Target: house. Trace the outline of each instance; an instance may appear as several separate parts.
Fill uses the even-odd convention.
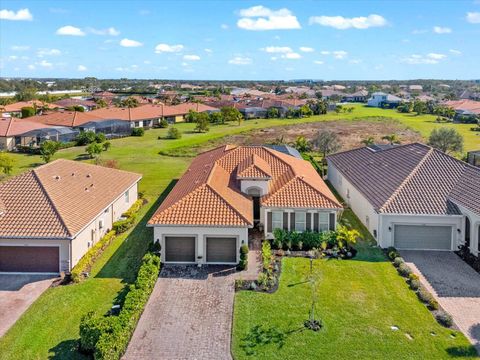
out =
[[[137,184],[141,178],[139,174],[68,160],[57,160],[14,177],[0,184],[0,272],[33,273],[57,273],[71,270],[84,254],[111,229],[114,222],[121,218],[122,214],[137,200]]]
[[[447,101],[443,104],[455,110],[455,115],[454,120],[460,122],[475,123],[480,120],[480,101],[466,100],[460,100],[456,101]]]
[[[365,102],[367,99],[368,93],[369,92],[365,90],[361,90],[351,94],[347,94],[343,95],[342,100],[342,102]]]
[[[389,94],[388,94],[381,92],[376,92],[372,94],[371,98],[368,99],[368,106],[375,107],[383,108],[386,107],[397,107],[402,101],[402,99],[396,96]]]
[[[36,109],[36,113],[41,113],[45,109],[53,109],[57,108],[57,105],[53,104],[46,103],[34,100],[29,101],[24,101],[18,102],[11,104],[0,106],[1,116],[4,117],[21,117],[22,113],[22,108],[30,107]]]
[[[411,144],[385,147],[373,146],[356,149],[328,156],[328,179],[332,185],[345,200],[377,241],[378,245],[384,248],[394,246],[399,249],[434,250],[456,251],[460,245],[469,244],[471,253],[479,254],[480,219],[480,169],[463,162],[429,146],[417,143]]]
[[[460,96],[458,97],[461,99],[467,100],[480,101],[480,93],[478,90],[477,92],[469,90],[464,90]]]
[[[90,111],[94,109],[97,105],[94,100],[86,100],[71,98],[66,98],[68,99],[63,99],[56,102],[53,104],[58,106],[58,108],[63,109],[67,109],[75,107],[80,107],[84,109],[84,111]]]
[[[409,89],[411,92],[415,92],[419,93],[423,91],[423,89],[422,85],[417,85],[413,84],[415,85],[409,85]]]
[[[148,222],[148,226],[154,227],[154,241],[160,242],[162,250],[162,262],[172,263],[223,264],[234,264],[238,262],[240,245],[248,243],[249,230],[255,227],[262,228],[266,239],[272,239],[274,229],[279,228],[300,231],[320,231],[336,229],[337,215],[343,208],[310,163],[302,159],[262,146],[232,146],[226,145],[201,154],[194,159],[191,165]]]

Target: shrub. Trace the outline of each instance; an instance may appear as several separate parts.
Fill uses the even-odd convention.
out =
[[[432,299],[433,301],[433,296],[425,288],[421,287],[418,291],[417,294],[418,298],[424,303],[429,303]]]
[[[103,150],[106,151],[108,151],[109,150],[111,146],[111,142],[110,141],[106,141],[101,145],[103,146]]]
[[[159,127],[162,128],[167,128],[168,126],[169,125],[167,120],[163,118],[159,121]]]
[[[432,298],[428,303],[428,305],[429,309],[433,311],[433,310],[437,310],[439,309],[439,305],[437,301],[436,300]]]
[[[266,287],[268,284],[268,275],[266,273],[262,272],[260,273],[259,273],[257,281],[260,286]]]
[[[401,257],[398,257],[394,258],[394,259],[393,263],[395,267],[399,267],[402,264],[404,264],[404,259]]]
[[[410,281],[415,280],[419,280],[419,276],[417,274],[413,273],[412,272],[409,276],[409,279]]]
[[[32,107],[22,107],[21,110],[21,117],[24,118],[30,117],[35,115],[36,113],[35,109]]]
[[[80,323],[80,350],[87,353],[92,353],[95,351],[95,347],[99,339],[101,334],[106,331],[111,327],[112,322],[110,318],[102,317],[92,311],[82,316]]]
[[[106,141],[106,137],[105,134],[101,133],[97,133],[95,137],[95,141],[98,143],[104,143]]]
[[[123,233],[124,232],[131,228],[134,224],[136,219],[136,214],[142,205],[143,204],[143,200],[139,199],[131,206],[129,210],[128,210],[121,215],[127,219],[119,220],[113,223],[112,228],[117,234]]]
[[[419,280],[410,280],[410,288],[415,291],[419,289],[421,284],[420,284]]]
[[[112,230],[107,233],[92,247],[87,251],[74,267],[71,272],[72,281],[76,282],[80,282],[82,279],[82,274],[90,269],[90,268],[98,257],[103,251],[111,242],[115,238],[116,232]]]
[[[386,251],[389,258],[389,259],[393,261],[395,258],[400,256],[400,255],[396,249],[394,248],[396,247],[388,247]]]
[[[271,247],[269,241],[264,241],[262,244],[262,262],[264,271],[269,271],[271,262],[272,260],[272,256]]]
[[[239,263],[237,267],[239,270],[243,270],[247,268],[248,264],[248,251],[249,253],[248,245],[245,244],[241,246],[240,251],[240,259]]]
[[[170,139],[179,139],[182,137],[182,133],[181,132],[178,128],[174,127],[170,127],[167,134],[167,138]]]
[[[133,136],[141,137],[144,136],[145,132],[146,131],[142,128],[133,128],[131,134]]]
[[[436,319],[438,323],[445,327],[451,327],[453,324],[453,320],[451,316],[449,314],[442,311],[439,311],[436,316]]]
[[[77,145],[78,146],[82,146],[90,144],[94,142],[96,142],[96,137],[97,139],[95,132],[90,130],[86,131],[81,130],[77,136],[75,140]]]
[[[408,277],[411,273],[411,269],[405,263],[401,263],[398,267],[397,270],[401,276],[406,277]]]

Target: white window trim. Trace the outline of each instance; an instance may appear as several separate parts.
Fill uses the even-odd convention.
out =
[[[279,229],[283,229],[283,212],[281,211],[272,211],[272,231],[273,231],[278,228]],[[274,220],[274,216],[275,214],[279,214],[280,216],[280,220]],[[279,224],[279,226],[275,226],[275,223]]]
[[[319,212],[318,215],[318,230],[319,232],[328,231],[330,228],[330,213],[324,212]],[[322,215],[326,215],[326,221],[322,221],[321,217]]]

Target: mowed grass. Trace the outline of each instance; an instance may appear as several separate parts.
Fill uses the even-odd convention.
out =
[[[190,162],[192,158],[160,156],[159,152],[166,152],[181,148],[200,146],[228,135],[236,134],[262,128],[302,123],[348,119],[353,121],[373,117],[388,117],[398,120],[428,136],[429,129],[438,126],[453,126],[467,134],[467,125],[447,125],[434,123],[434,117],[427,115],[417,117],[398,113],[391,110],[367,108],[361,105],[355,105],[355,110],[349,114],[330,114],[303,119],[278,119],[245,121],[239,127],[235,124],[212,126],[209,132],[201,134],[193,132],[194,124],[176,124],[183,133],[183,137],[178,140],[165,140],[167,129],[156,129],[147,131],[144,137],[130,137],[112,140],[112,149],[101,155],[103,159],[115,159],[121,169],[133,171],[143,174],[139,190],[143,192],[149,202],[141,211],[139,224],[131,231],[115,239],[111,246],[105,251],[92,270],[91,277],[83,283],[48,289],[27,311],[0,341],[0,359],[71,359],[84,358],[77,351],[78,327],[82,315],[90,311],[106,312],[113,302],[123,298],[125,286],[134,280],[139,262],[152,238],[151,229],[145,227],[146,222],[163,198],[173,185],[173,180],[179,178]],[[16,162],[12,176],[42,164],[40,157],[35,155],[13,154]],[[86,161],[83,147],[76,147],[59,151],[54,158],[63,158]],[[472,136],[469,142],[470,150],[478,146],[478,140]]]

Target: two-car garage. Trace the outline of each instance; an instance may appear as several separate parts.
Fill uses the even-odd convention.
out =
[[[59,246],[0,246],[0,272],[18,272],[59,273]]]
[[[414,224],[405,225],[396,224],[394,227],[394,245],[397,249],[420,250],[452,250],[452,233],[453,229],[452,226],[432,225],[412,225]]]

